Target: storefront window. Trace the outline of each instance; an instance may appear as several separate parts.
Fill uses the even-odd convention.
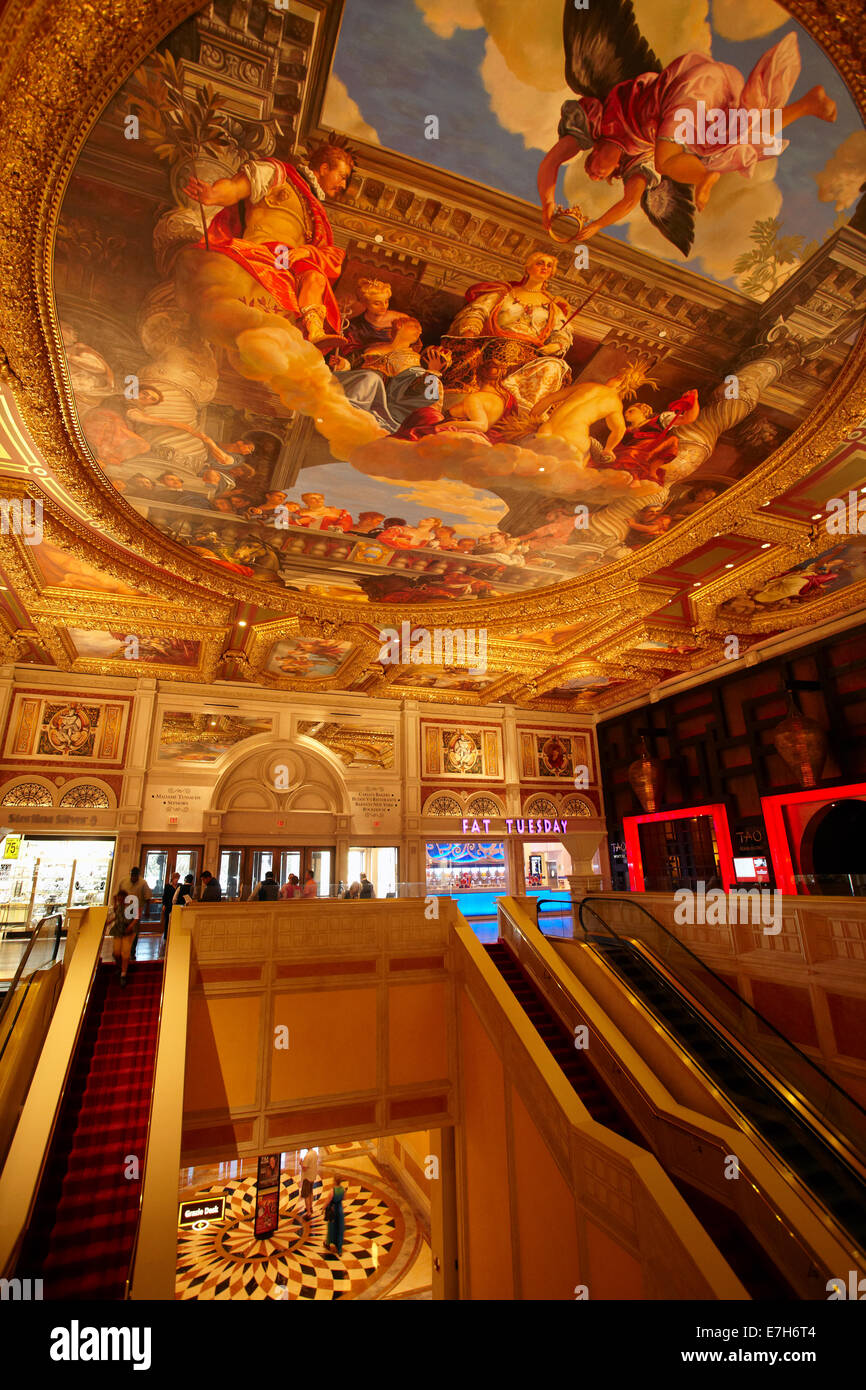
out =
[[[433,842],[426,845],[426,884],[429,892],[447,894],[454,892],[506,890],[505,848],[503,842],[481,842],[453,843]]]
[[[527,890],[541,890],[555,892],[568,889],[568,877],[572,868],[571,857],[560,842],[532,842],[524,845],[524,871]]]
[[[17,858],[0,861],[0,926],[12,929],[34,925],[43,916],[72,907],[98,906],[105,904],[114,850],[114,840],[69,840],[23,837],[20,842]]]

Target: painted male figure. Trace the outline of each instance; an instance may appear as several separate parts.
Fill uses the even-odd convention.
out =
[[[191,177],[184,192],[201,204],[223,208],[208,225],[208,247],[203,240],[181,253],[178,263],[178,293],[209,339],[219,341],[229,326],[234,304],[259,305],[270,312],[281,311],[296,320],[308,341],[329,349],[340,336],[341,317],[332,288],[342,269],[345,252],[334,245],[331,227],[321,202],[346,190],[355,158],[338,137],[332,136],[312,150],[308,164],[293,165],[275,158],[250,160],[233,176],[210,184]]]

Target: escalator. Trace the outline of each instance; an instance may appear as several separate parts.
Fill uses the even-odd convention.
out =
[[[641,906],[629,902],[625,928],[615,929],[606,918],[620,912],[596,898],[582,902],[579,915],[586,941],[728,1099],[745,1121],[855,1241],[866,1250],[866,1175],[859,1138],[866,1115],[856,1102],[669,931]],[[642,939],[636,939],[636,913],[644,914],[653,925],[641,930]]]
[[[123,1299],[137,1228],[153,1078],[163,978],[163,962],[140,961],[130,970],[128,987],[121,990],[114,966],[103,962],[98,968],[31,1220],[17,1264],[18,1275],[43,1278],[45,1299]]]
[[[501,941],[483,948],[593,1119],[643,1149],[648,1149],[645,1140],[607,1084],[590,1062],[587,1050],[575,1048],[574,1038],[543,995],[532,982],[507,944]],[[794,1300],[796,1295],[739,1218],[726,1205],[669,1173],[670,1179],[753,1299],[760,1300]]]

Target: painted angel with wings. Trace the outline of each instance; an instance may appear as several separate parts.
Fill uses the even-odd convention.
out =
[[[688,52],[663,68],[637,26],[631,0],[611,0],[583,9],[565,0],[564,29],[566,81],[578,98],[563,104],[557,142],[541,162],[537,181],[547,231],[556,212],[555,191],[559,168],[579,153],[588,151],[583,169],[590,179],[623,182],[623,196],[601,216],[579,228],[581,241],[624,219],[639,203],[652,224],[687,257],[693,243],[695,213],[703,210],[721,173],[734,171],[751,177],[758,161],[779,155],[787,144],[777,132],[805,115],[834,122],[837,108],[820,85],[786,106],[801,69],[796,32],[791,32],[762,56],[746,80],[737,69],[701,53]]]

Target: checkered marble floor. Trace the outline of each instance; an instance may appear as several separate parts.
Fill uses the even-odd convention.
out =
[[[328,1300],[357,1297],[394,1258],[406,1238],[402,1213],[387,1195],[356,1174],[338,1175],[347,1193],[344,1200],[345,1232],[342,1256],[325,1248],[327,1224],[322,1213],[334,1187],[333,1169],[315,1184],[313,1221],[301,1219],[302,1200],[296,1178],[284,1175],[281,1181],[280,1227],[270,1238],[254,1237],[255,1185],[254,1177],[218,1183],[197,1191],[196,1198],[225,1194],[226,1218],[202,1231],[186,1230],[179,1231],[176,1289],[177,1299],[297,1299]]]

